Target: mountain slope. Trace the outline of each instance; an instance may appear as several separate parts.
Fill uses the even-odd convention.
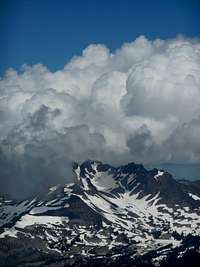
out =
[[[187,256],[189,250],[198,257],[200,225],[200,197],[199,182],[177,181],[167,172],[155,169],[148,171],[141,165],[131,163],[117,168],[97,161],[87,161],[80,165],[74,163],[73,168],[77,179],[74,184],[60,185],[50,188],[48,192],[42,196],[38,196],[33,199],[18,203],[2,198],[0,209],[0,259],[4,266],[13,266],[10,260],[14,255],[20,266],[49,266],[52,261],[54,265],[61,261],[61,266],[67,266],[75,264],[74,266],[83,266],[84,262],[104,260],[104,267],[112,260],[112,266],[124,257],[124,264],[129,257],[129,262],[137,260],[142,263],[147,257],[148,266],[168,264],[166,263],[172,258],[180,259]]]

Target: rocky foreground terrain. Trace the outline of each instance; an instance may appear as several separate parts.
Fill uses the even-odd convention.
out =
[[[73,167],[76,178],[76,182],[72,184],[58,185],[50,188],[48,192],[20,202],[12,200],[2,195],[0,199],[0,266],[82,266],[121,266],[160,266],[164,267],[171,266],[199,266],[200,258],[200,181],[191,182],[183,180],[177,181],[166,171],[155,169],[148,171],[141,165],[132,163],[116,168],[104,163],[89,160],[80,165],[75,163]]]

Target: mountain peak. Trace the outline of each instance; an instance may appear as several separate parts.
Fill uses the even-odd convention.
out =
[[[185,205],[185,203],[192,205],[193,200],[184,192],[179,184],[173,177],[171,174],[163,170],[159,170],[155,168],[149,171],[141,164],[137,164],[133,162],[121,166],[115,167],[101,162],[96,160],[88,160],[80,164],[74,164],[74,172],[80,185],[84,190],[88,191],[108,193],[115,194],[119,194],[127,192],[131,194],[140,194],[137,196],[142,197],[146,195],[150,195],[154,196],[158,194],[160,195],[159,203],[166,203],[170,206],[173,206],[175,203],[181,205]]]
[[[109,169],[112,170],[115,168],[110,165],[106,164],[105,164],[100,161],[96,160],[86,160],[88,161],[84,161],[82,164],[74,163],[73,165],[73,169],[75,173],[80,172],[80,175],[83,177],[92,177],[98,172],[105,172],[109,170]]]

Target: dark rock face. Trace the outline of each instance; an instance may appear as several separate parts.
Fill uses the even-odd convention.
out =
[[[53,187],[45,194],[19,203],[4,197],[0,198],[0,266],[106,266],[161,266],[165,267],[172,266],[197,266],[195,261],[199,260],[200,228],[200,182],[177,181],[169,173],[162,170],[155,169],[148,171],[140,164],[129,163],[123,166],[115,167],[96,161],[89,160],[80,165],[73,163],[74,171],[77,177],[76,183]]]

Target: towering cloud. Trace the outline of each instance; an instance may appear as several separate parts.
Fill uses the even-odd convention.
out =
[[[40,186],[41,188],[56,181],[61,182],[72,177],[69,167],[72,161],[79,161],[91,158],[107,161],[114,164],[129,161],[148,163],[165,162],[200,162],[200,144],[198,136],[200,136],[200,41],[196,39],[188,39],[181,37],[169,40],[159,40],[151,41],[142,36],[133,42],[125,44],[113,54],[103,45],[91,45],[85,49],[80,57],[74,57],[63,69],[53,73],[41,64],[30,66],[24,65],[19,72],[9,68],[0,81],[0,174],[0,186],[2,191],[11,192],[13,187],[25,188],[24,192],[29,193],[35,190]]]

